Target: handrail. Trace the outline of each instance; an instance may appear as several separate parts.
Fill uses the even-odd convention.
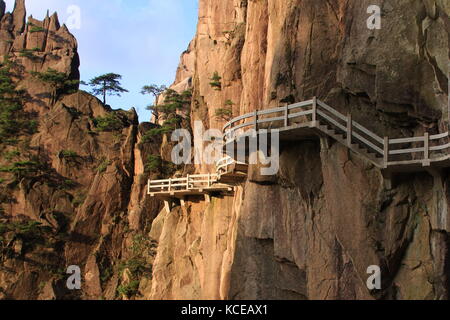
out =
[[[425,166],[430,164],[431,161],[441,161],[442,157],[441,150],[450,149],[450,144],[448,141],[440,142],[441,144],[430,146],[430,143],[450,137],[448,132],[432,135],[427,133],[423,136],[404,138],[398,138],[392,139],[388,137],[381,137],[359,123],[351,119],[351,115],[346,116],[320,100],[314,99],[280,107],[255,112],[246,114],[233,119],[225,125],[223,138],[227,142],[236,138],[237,130],[250,127],[257,131],[258,125],[263,123],[285,121],[280,129],[296,129],[289,126],[290,122],[299,121],[308,124],[311,128],[320,126],[320,122],[324,121],[333,128],[341,132],[347,136],[347,144],[351,144],[356,140],[363,147],[369,151],[375,152],[383,157],[382,161],[378,166],[382,168],[386,168],[392,165],[421,163]],[[302,108],[302,111],[294,113],[290,110]],[[402,159],[391,159],[391,156],[400,156]],[[408,146],[417,143],[423,144],[423,146]],[[394,149],[394,145],[404,145]],[[311,122],[308,117],[313,119]],[[259,118],[263,116],[267,116],[264,118]]]
[[[223,158],[218,160],[216,163],[216,171],[219,176],[227,173],[228,169],[228,166],[230,166],[234,164],[238,164],[245,165],[247,164],[237,161],[231,157],[227,155],[227,156]]]
[[[334,129],[335,134],[343,133],[346,137],[347,147],[352,147],[355,139],[367,150],[366,154],[356,151],[367,157],[369,151],[375,152],[383,157],[381,162],[370,160],[382,169],[390,166],[413,165],[420,164],[427,167],[433,162],[450,160],[450,154],[442,154],[442,150],[450,149],[449,136],[449,132],[432,135],[426,133],[422,136],[391,139],[387,137],[382,138],[352,119],[351,113],[346,116],[323,102],[314,98],[314,99],[271,109],[252,112],[233,119],[224,126],[224,134],[223,139],[227,142],[234,138],[236,131],[243,128],[250,127],[257,131],[259,124],[270,122],[284,121],[283,127],[285,130],[294,129],[289,125],[293,118],[306,124],[311,128],[318,128],[330,136],[335,137],[330,131],[323,128],[321,123],[325,122]],[[216,162],[216,174],[187,175],[187,177],[148,181],[148,193],[180,191],[186,191],[210,187],[219,182],[222,175],[227,171],[229,166],[235,163],[241,164],[230,157],[226,156]],[[295,109],[302,109],[294,113],[290,111]],[[400,157],[400,159],[392,159],[393,156]],[[436,143],[431,147],[430,142]],[[395,149],[394,145],[401,145]],[[435,144],[440,140],[445,141]],[[261,116],[270,116],[265,118]],[[416,145],[423,144],[423,146]]]
[[[212,186],[212,185],[217,183],[219,179],[219,174],[202,174],[198,175],[188,175],[187,177],[179,178],[174,178],[159,180],[148,180],[148,193],[154,192],[177,191],[187,191],[195,189],[199,189]]]

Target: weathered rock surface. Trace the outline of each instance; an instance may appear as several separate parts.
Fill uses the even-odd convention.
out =
[[[77,42],[65,26],[60,26],[56,13],[40,21],[30,17],[26,25],[24,1],[19,0],[12,14],[0,12],[2,16],[0,31],[0,60],[9,56],[14,66],[15,79],[19,88],[25,91],[24,110],[37,119],[39,125],[36,133],[18,136],[18,143],[10,144],[0,140],[0,168],[6,168],[24,163],[40,168],[27,176],[15,177],[4,170],[0,174],[0,244],[0,298],[13,299],[115,299],[129,295],[127,290],[138,275],[143,280],[142,273],[148,269],[143,259],[152,259],[150,247],[155,245],[144,233],[160,209],[160,203],[145,197],[147,178],[158,173],[149,171],[145,166],[149,155],[159,154],[160,138],[149,138],[144,145],[141,138],[155,125],[146,123],[140,124],[135,111],[112,110],[90,94],[80,91],[74,93],[62,92],[53,104],[49,97],[50,87],[32,76],[31,71],[45,72],[50,68],[66,73],[71,80],[79,80]],[[66,286],[66,268],[74,264],[81,268],[83,280],[82,291],[69,291]],[[97,123],[101,118],[110,120],[114,124],[100,130]],[[121,276],[131,268],[132,272],[127,280]],[[33,223],[40,223],[39,227],[26,227]],[[32,51],[32,56],[22,54],[27,50]],[[0,0],[0,9],[4,8],[4,2]]]
[[[62,93],[54,104],[49,102],[48,89],[28,75],[28,71],[44,71],[51,67],[78,80],[78,58],[76,41],[54,14],[40,22],[30,17],[26,25],[24,1],[17,1],[14,13],[5,13],[0,0],[0,56],[9,55],[22,68],[16,82],[30,94],[24,108],[39,115],[39,129],[36,134],[20,137],[18,162],[25,160],[25,154],[34,156],[42,165],[38,174],[20,180],[12,187],[1,186],[0,224],[38,221],[42,227],[32,241],[22,233],[7,232],[2,242],[0,261],[0,298],[19,299],[349,299],[449,299],[450,220],[448,216],[448,175],[445,171],[395,176],[393,189],[386,189],[381,172],[365,160],[330,140],[282,143],[279,174],[264,180],[251,169],[249,180],[238,187],[234,197],[213,198],[209,204],[202,198],[188,200],[185,207],[176,206],[171,212],[161,211],[162,204],[145,196],[147,178],[165,175],[150,165],[155,156],[167,160],[170,147],[167,136],[149,138],[148,132],[157,125],[139,123],[134,111],[113,111],[86,92]],[[234,116],[316,96],[343,112],[351,112],[356,120],[381,135],[402,136],[445,131],[448,126],[448,69],[450,30],[450,6],[447,0],[366,1],[340,0],[319,1],[313,0],[199,0],[199,22],[196,36],[182,56],[173,88],[179,92],[192,88],[191,122],[201,120],[206,128],[220,128],[225,122],[216,116],[217,110],[231,104]],[[66,290],[64,272],[69,265],[80,265],[83,275],[83,289],[75,292]],[[369,291],[366,286],[367,266],[378,265],[382,270],[382,290]],[[369,30],[366,25],[368,5],[379,4],[383,11],[381,30]],[[97,130],[98,118],[113,116],[120,123],[110,130]],[[21,56],[21,51],[35,49],[37,61]],[[13,157],[13,147],[1,144],[1,153]],[[209,84],[216,71],[220,78],[220,89]],[[206,172],[208,166],[196,166],[197,172]],[[0,166],[8,164],[6,157],[1,157]],[[45,31],[31,32],[32,25]],[[0,179],[10,179],[9,175],[1,173]]]
[[[397,176],[393,190],[386,190],[380,171],[339,144],[324,140],[320,142],[299,142],[282,145],[280,174],[266,181],[252,178],[240,187],[234,198],[215,199],[204,207],[189,202],[186,214],[177,208],[170,215],[162,211],[153,224],[152,232],[159,243],[154,268],[154,282],[146,297],[156,299],[194,299],[211,298],[236,299],[449,299],[449,262],[448,175],[421,173]],[[446,0],[370,1],[335,0],[331,1],[300,0],[282,1],[200,0],[199,22],[196,36],[189,48],[189,60],[194,59],[192,121],[201,120],[208,128],[219,128],[223,123],[214,113],[232,99],[234,116],[316,96],[343,112],[351,112],[356,120],[379,134],[399,137],[430,132],[445,132],[448,125],[448,73],[450,25],[450,5]],[[378,264],[382,270],[382,290],[370,292],[366,287],[367,267]],[[383,10],[381,30],[369,30],[367,8],[375,3]],[[215,71],[221,76],[221,91],[209,84]],[[175,85],[187,76],[183,57]]]

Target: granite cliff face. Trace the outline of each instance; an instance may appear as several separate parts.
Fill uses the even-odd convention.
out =
[[[48,97],[51,89],[32,76],[32,72],[43,72],[50,68],[66,73],[69,79],[79,80],[77,42],[54,14],[41,22],[30,18],[26,24],[24,0],[17,0],[14,13],[4,13],[4,2],[0,1],[0,54],[14,62],[13,75],[18,88],[25,90],[22,114],[39,125],[0,142],[0,241],[0,298],[15,299],[362,299],[449,299],[450,285],[450,222],[448,218],[449,180],[447,171],[397,175],[392,189],[386,189],[381,172],[364,159],[328,139],[282,143],[280,170],[276,176],[260,176],[256,167],[250,167],[249,177],[232,197],[212,198],[211,203],[191,198],[184,208],[177,206],[168,214],[159,202],[145,196],[147,178],[165,177],[174,172],[163,165],[170,157],[168,137],[147,134],[159,125],[139,123],[135,111],[114,111],[89,94],[75,90],[61,90],[54,101]],[[199,0],[198,32],[181,59],[173,89],[179,92],[192,89],[191,122],[201,120],[206,128],[221,128],[225,121],[215,114],[220,108],[231,108],[234,116],[316,96],[344,113],[351,112],[355,119],[381,136],[406,136],[447,131],[448,71],[450,31],[450,6],[447,0],[319,0]],[[81,291],[67,291],[65,269],[70,265],[81,266],[83,279]],[[382,270],[382,291],[369,291],[366,286],[369,265],[379,265]],[[375,3],[383,9],[381,30],[367,29],[367,8]],[[196,172],[208,172],[211,167],[196,165]],[[195,170],[189,166],[184,173]]]
[[[22,90],[18,123],[27,125],[27,130],[18,129],[6,137],[7,131],[0,142],[0,241],[0,299],[114,299],[128,296],[137,290],[135,277],[150,273],[144,259],[152,259],[149,248],[155,245],[143,232],[160,209],[160,204],[145,197],[147,177],[159,175],[156,168],[152,174],[144,165],[150,155],[159,154],[160,137],[147,139],[144,145],[140,140],[144,133],[155,126],[149,123],[139,124],[135,111],[114,111],[89,94],[72,87],[58,90],[56,99],[51,98],[52,86],[37,79],[34,72],[45,72],[51,69],[66,74],[69,80],[79,80],[77,43],[66,27],[60,25],[56,14],[39,21],[29,17],[26,23],[24,1],[18,0],[12,13],[4,13],[4,2],[1,0],[0,59],[8,62],[9,72],[18,90]],[[83,291],[69,291],[66,286],[66,268],[71,265],[77,265],[82,269]],[[10,120],[3,116],[7,106],[2,104],[2,126]]]
[[[385,188],[380,170],[339,144],[324,139],[320,143],[310,142],[283,143],[281,153],[281,168],[277,177],[261,177],[254,168],[250,168],[249,179],[233,197],[215,198],[210,204],[189,202],[186,211],[177,208],[170,213],[161,212],[153,224],[151,234],[159,243],[153,270],[153,284],[144,297],[161,299],[447,299],[449,291],[449,261],[448,172],[397,175],[392,189]],[[182,59],[175,85],[191,76],[193,85],[192,121],[200,120],[209,128],[219,128],[225,123],[214,114],[230,99],[234,116],[303,100],[316,96],[344,113],[351,112],[356,120],[380,135],[406,137],[422,134],[426,130],[431,133],[446,132],[448,124],[447,120],[450,7],[446,0],[363,1],[339,0],[328,1],[300,0],[284,1],[200,0],[199,22],[196,36]],[[367,267],[375,264],[382,268],[382,290],[370,292],[366,287]],[[369,16],[366,8],[375,4],[382,8],[382,29],[369,31],[366,22]],[[220,78],[220,89],[210,85],[216,71]],[[206,172],[208,168],[198,166],[198,172]]]

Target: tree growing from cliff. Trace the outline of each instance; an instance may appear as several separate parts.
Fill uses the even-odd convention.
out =
[[[63,89],[79,86],[77,85],[81,82],[77,80],[71,80],[67,74],[62,72],[59,72],[54,69],[50,68],[44,72],[31,72],[31,74],[42,82],[46,83],[50,85],[52,89],[51,96],[51,104],[55,103],[59,92]]]
[[[90,80],[89,85],[93,88],[91,93],[99,97],[99,95],[103,96],[103,103],[106,104],[106,95],[112,96],[110,95],[115,95],[120,97],[122,93],[129,92],[128,90],[124,89],[121,85],[120,81],[123,77],[121,75],[113,73],[109,73],[94,78]]]
[[[141,90],[141,94],[146,95],[144,94],[148,94],[153,95],[153,96],[155,99],[162,93],[167,90],[167,87],[164,85],[160,86],[156,85],[152,84],[154,85],[148,85],[144,86]]]
[[[215,115],[218,118],[225,121],[230,121],[232,117],[233,113],[233,110],[232,110],[234,103],[232,100],[228,100],[225,102],[225,106],[224,108],[220,108],[216,110]]]
[[[147,109],[158,115],[161,115],[164,121],[161,127],[151,129],[143,136],[143,141],[147,141],[153,137],[165,134],[167,134],[180,127],[185,117],[189,112],[192,98],[192,94],[191,90],[187,90],[180,93],[171,89],[167,89],[164,93],[164,104],[147,106]]]
[[[0,64],[0,145],[3,143],[13,143],[16,139],[17,135],[21,133],[35,133],[37,126],[37,122],[28,114],[23,111],[22,104],[23,93],[21,90],[17,90],[16,85],[13,79],[13,73],[12,69],[14,65],[9,56],[6,56],[4,61]]]
[[[215,90],[220,91],[222,88],[222,84],[221,82],[222,78],[216,70],[213,75],[211,79],[210,86]]]
[[[147,85],[142,88],[141,93],[141,94],[145,95],[148,94],[153,96],[156,104],[156,100],[160,94],[161,95],[165,90],[166,92],[167,88],[165,85],[160,86],[156,85],[152,84],[154,85]],[[159,117],[159,114],[157,110],[153,109],[150,111],[152,111],[156,119],[157,121]]]

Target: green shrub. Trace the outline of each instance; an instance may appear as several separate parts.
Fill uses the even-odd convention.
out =
[[[147,266],[145,259],[140,257],[134,257],[124,262],[119,265],[119,272],[123,272],[127,268],[132,276],[133,277],[139,277],[145,274],[150,270]]]
[[[221,82],[222,78],[219,75],[217,71],[215,71],[211,79],[210,86],[215,90],[220,90],[222,89],[222,85]]]
[[[28,242],[32,242],[35,240],[42,240],[43,234],[49,231],[49,227],[43,227],[41,223],[36,221],[31,221],[26,222],[20,222],[0,223],[0,235],[4,234],[8,232],[13,232],[14,236]]]
[[[188,113],[191,103],[192,93],[189,89],[185,91],[180,94],[172,89],[167,89],[164,93],[165,101],[164,99],[164,104],[158,105],[156,106],[152,105],[147,107],[147,109],[153,112],[158,118],[160,113],[167,119],[173,118],[178,116],[176,111],[183,111]]]
[[[121,120],[115,113],[110,113],[103,117],[98,117],[94,119],[94,124],[96,127],[97,131],[103,132],[106,131],[115,131],[123,129],[123,124]]]
[[[59,157],[67,159],[75,159],[79,157],[79,156],[75,151],[69,150],[63,150],[59,152]]]
[[[77,186],[77,182],[74,181],[70,179],[66,179],[61,183],[60,188],[62,190],[69,190],[75,188]]]
[[[111,266],[108,266],[108,267],[101,269],[100,274],[100,280],[102,284],[106,283],[108,280],[112,278],[113,274],[114,274],[113,269]]]
[[[225,106],[229,106],[231,107],[236,104],[231,100],[229,99],[225,101]]]
[[[180,126],[183,120],[179,115],[175,115],[175,116],[169,119],[164,122],[163,126],[167,126],[166,127],[170,126],[174,128]]]
[[[172,132],[173,128],[168,126],[161,126],[163,127],[155,128],[151,129],[144,134],[142,138],[142,143],[146,143],[150,141],[152,138],[163,135],[163,134],[167,134],[171,132]]]
[[[35,51],[27,49],[22,49],[24,50],[19,51],[19,56],[21,57],[25,57],[30,59],[34,59],[37,58],[34,54]]]
[[[23,128],[26,133],[30,134],[34,134],[38,132],[38,128],[39,124],[37,120],[31,120],[23,122]]]
[[[21,90],[17,90],[13,80],[13,76],[10,70],[14,63],[6,56],[5,59],[0,65],[0,141],[7,144],[13,145],[18,142],[17,136],[21,133],[35,133],[38,123],[27,113],[23,111],[22,103],[23,93]]]
[[[233,113],[231,108],[220,108],[216,110],[215,115],[216,117],[221,119],[227,121],[231,120],[232,116]]]
[[[46,31],[46,29],[42,27],[34,25],[32,25],[32,26],[29,30],[30,33],[42,32]]]
[[[97,169],[98,174],[99,173],[103,173],[106,172],[107,168],[110,164],[110,161],[108,159],[104,159],[100,164]]]
[[[4,223],[0,223],[0,235],[2,235],[7,232],[9,231],[8,225]]]
[[[150,172],[161,169],[162,165],[162,160],[161,156],[155,155],[149,155],[145,164],[145,172]]]
[[[86,194],[79,193],[77,194],[76,194],[72,201],[72,205],[75,207],[79,207],[84,204],[85,200],[86,200],[87,196]]]
[[[30,74],[41,82],[45,83],[50,85],[52,90],[51,95],[51,103],[55,102],[59,94],[65,92],[72,92],[78,90],[78,87],[81,81],[77,80],[71,80],[69,74],[62,72],[58,72],[56,69],[48,68],[46,72],[41,72],[31,71]]]
[[[17,150],[12,150],[14,151],[5,152],[3,155],[6,160],[10,161],[15,158],[21,155],[21,153]]]
[[[139,287],[139,281],[137,280],[133,280],[128,284],[124,284],[119,286],[117,290],[117,292],[121,295],[125,296],[125,297],[129,298],[137,294]]]
[[[9,166],[5,167],[0,167],[0,172],[9,173],[13,174],[15,176],[16,180],[17,181],[22,180],[21,179],[37,173],[41,168],[41,164],[33,161],[23,161],[19,162],[16,162],[13,164]]]

